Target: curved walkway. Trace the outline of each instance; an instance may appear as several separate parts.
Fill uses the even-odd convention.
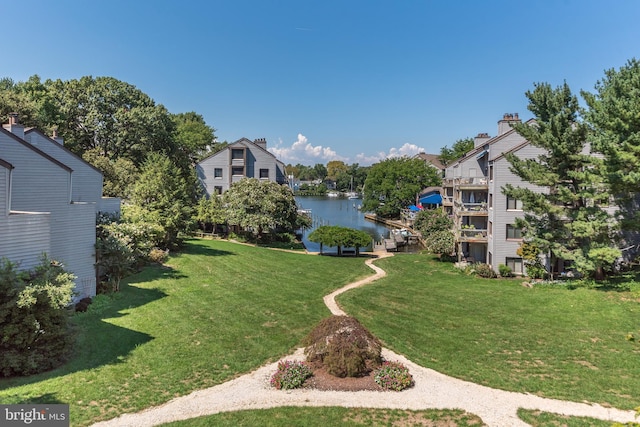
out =
[[[533,409],[571,416],[589,417],[624,423],[636,420],[634,412],[603,407],[599,405],[564,401],[495,389],[454,378],[420,366],[388,349],[383,349],[383,357],[388,360],[396,360],[408,367],[415,380],[415,387],[400,392],[364,391],[353,392],[312,390],[308,389],[276,390],[269,385],[269,379],[276,370],[278,361],[264,366],[255,371],[220,385],[192,393],[172,400],[158,407],[150,408],[138,413],[128,414],[94,425],[104,427],[134,427],[153,426],[173,421],[231,411],[272,408],[282,406],[334,406],[403,409],[414,410],[437,409],[461,409],[479,416],[488,426],[505,427],[529,426],[517,417],[518,408]],[[365,261],[377,274],[346,286],[325,297],[324,302],[334,315],[345,315],[336,302],[334,297],[348,290],[365,284],[384,276],[386,272],[373,264],[374,257]],[[304,360],[303,348],[280,360]],[[380,253],[380,257],[392,255]]]

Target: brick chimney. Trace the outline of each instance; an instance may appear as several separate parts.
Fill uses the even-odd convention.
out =
[[[488,133],[480,133],[475,137],[474,138],[474,148],[476,148],[483,145],[491,138]]]
[[[52,129],[52,134],[51,139],[52,139],[61,145],[64,145],[64,139],[58,135],[57,130],[58,129],[54,127],[53,131]]]
[[[503,115],[503,119],[498,122],[498,135],[501,135],[511,130],[513,125],[517,123],[521,123],[521,120],[519,118],[518,113],[510,114],[512,113],[506,113]]]
[[[267,149],[267,142],[265,138],[259,138],[254,140],[254,143],[260,147],[265,150]]]
[[[9,120],[8,124],[3,124],[3,128],[7,130],[20,138],[24,140],[25,135],[24,132],[24,127],[18,123],[18,113],[13,112],[8,114]]]

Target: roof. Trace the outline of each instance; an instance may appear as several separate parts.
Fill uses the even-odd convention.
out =
[[[27,130],[25,130],[25,135],[29,133],[36,133],[50,141],[53,144],[79,160],[102,175],[104,175],[103,171],[93,165],[85,160],[81,157],[74,153],[63,145],[56,141],[52,138],[36,128],[30,128]]]
[[[414,156],[414,158],[419,158],[424,161],[430,164],[438,169],[443,170],[445,169],[445,165],[440,161],[439,155],[433,154],[429,154],[421,152]]]
[[[230,149],[235,145],[244,144],[250,144],[252,149],[254,148],[262,151],[268,154],[274,158],[276,162],[280,163],[284,168],[284,163],[278,159],[274,154],[263,148],[254,142],[245,137],[243,137],[229,144],[221,150],[206,157],[197,163],[201,163],[206,160],[210,158],[218,155]]]
[[[69,172],[73,172],[73,169],[67,165],[59,161],[36,147],[7,130],[0,126],[0,132],[1,132],[12,138],[19,143],[38,154],[43,157],[56,164]]]

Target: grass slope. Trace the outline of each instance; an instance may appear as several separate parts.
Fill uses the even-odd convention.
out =
[[[437,262],[427,255],[402,255],[377,262],[389,275],[373,284],[342,294],[338,299],[345,311],[357,318],[389,347],[419,364],[456,377],[497,388],[574,401],[587,401],[628,409],[636,407],[640,400],[640,342],[625,340],[626,334],[640,331],[640,299],[637,293],[580,289],[570,290],[560,287],[522,287],[519,280],[477,279],[455,271],[450,264]]]
[[[373,273],[361,259],[307,256],[211,240],[196,240],[189,243],[185,252],[171,258],[165,267],[151,267],[129,278],[118,295],[97,298],[88,312],[74,316],[78,339],[77,352],[66,365],[56,370],[28,378],[0,380],[0,403],[70,403],[72,425],[84,425],[165,402],[176,396],[221,383],[289,353],[318,321],[330,315],[322,300],[323,296],[352,281]]]

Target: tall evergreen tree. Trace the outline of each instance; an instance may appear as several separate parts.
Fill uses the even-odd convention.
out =
[[[605,155],[604,170],[606,179],[616,200],[616,204],[620,209],[618,213],[622,228],[627,231],[640,230],[640,207],[638,201],[640,190],[640,62],[634,58],[618,70],[612,69],[605,72],[605,77],[596,84],[595,88],[597,92],[593,94],[586,92],[581,93],[590,108],[585,115],[585,119],[592,129],[593,149]]]
[[[534,90],[525,93],[529,100],[528,108],[535,116],[535,124],[517,124],[515,130],[533,145],[542,149],[546,152],[534,159],[520,159],[513,152],[506,155],[512,166],[511,170],[524,181],[549,190],[544,193],[531,189],[506,185],[502,191],[508,196],[522,201],[526,217],[517,224],[523,228],[525,240],[535,245],[551,257],[552,266],[556,259],[571,260],[582,274],[593,275],[598,279],[603,278],[606,267],[614,262],[621,252],[611,246],[615,231],[614,221],[601,205],[607,204],[609,197],[599,172],[602,165],[601,159],[592,156],[587,145],[588,127],[579,117],[580,106],[566,83],[554,89],[547,83],[536,84]]]

